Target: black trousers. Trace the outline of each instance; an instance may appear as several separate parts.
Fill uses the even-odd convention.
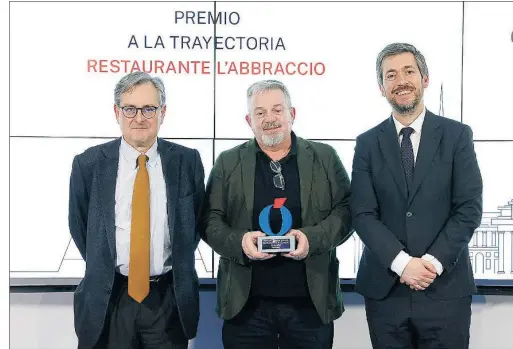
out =
[[[250,298],[244,308],[232,319],[225,321],[223,325],[222,338],[225,349],[327,349],[331,349],[333,344],[333,323],[323,324],[310,299],[276,299]]]
[[[469,346],[471,314],[471,296],[446,300],[438,300],[432,299],[422,291],[415,291],[403,284],[397,284],[388,296],[382,300],[365,299],[366,314],[373,349],[467,349]]]
[[[157,280],[150,281],[150,292],[143,302],[139,304],[128,295],[128,279],[121,274],[117,274],[106,320],[103,332],[97,344],[94,349],[187,349],[188,341],[183,332],[180,322],[172,285],[172,271]]]

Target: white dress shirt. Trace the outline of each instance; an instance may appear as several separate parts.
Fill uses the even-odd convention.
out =
[[[146,165],[148,171],[150,184],[150,276],[160,275],[170,270],[172,266],[164,266],[171,254],[169,230],[168,225],[166,187],[162,169],[161,158],[157,151],[157,140],[146,153],[149,159]],[[115,210],[117,269],[121,274],[128,276],[130,253],[130,241],[131,219],[133,187],[138,170],[137,165],[137,159],[140,153],[122,138],[119,153],[118,171],[115,195]]]
[[[422,127],[425,116],[426,110],[425,107],[417,118],[409,127],[413,128],[413,132],[410,137],[412,143],[414,155],[414,161],[416,162],[418,152],[420,143]],[[412,257],[404,251],[400,251],[399,253],[393,261],[391,265],[391,270],[400,276],[401,276],[407,264],[411,261]],[[441,263],[433,256],[429,254],[426,254],[421,258],[432,263],[435,267],[439,276],[443,271],[443,267]],[[400,123],[397,119],[393,118],[400,144],[403,136],[400,134],[401,128],[408,127]]]

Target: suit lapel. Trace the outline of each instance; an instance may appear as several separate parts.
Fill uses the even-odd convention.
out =
[[[390,118],[382,124],[382,131],[378,136],[380,148],[381,148],[386,163],[392,174],[401,194],[405,199],[408,197],[406,181],[400,157],[400,153],[399,140],[392,115]]]
[[[297,155],[298,169],[300,176],[300,193],[301,211],[302,221],[305,222],[306,213],[308,212],[311,192],[314,167],[314,155],[308,143],[303,139],[297,136],[297,145],[298,153]]]
[[[172,143],[167,142],[158,138],[158,147],[157,149],[161,159],[163,174],[166,185],[167,206],[168,222],[171,246],[173,249],[173,242],[175,226],[176,207],[178,199],[179,190],[179,182],[180,178],[179,175],[181,171],[181,158],[180,154],[174,151]]]
[[[415,165],[412,186],[408,200],[408,206],[410,205],[421,184],[429,170],[434,157],[436,154],[441,138],[441,132],[440,125],[437,119],[437,117],[430,112],[426,110],[426,113],[422,128],[421,139]]]
[[[244,192],[245,199],[249,217],[253,217],[254,191],[255,171],[256,161],[255,150],[256,152],[255,140],[253,139],[248,142],[246,146],[241,149],[240,154],[240,162],[242,165],[242,181]]]
[[[99,162],[98,171],[99,195],[101,199],[103,216],[105,227],[106,227],[107,239],[110,251],[114,262],[116,259],[115,214],[115,194],[118,169],[119,155],[119,150],[121,139],[120,137],[116,140],[108,143],[102,148],[102,153]]]

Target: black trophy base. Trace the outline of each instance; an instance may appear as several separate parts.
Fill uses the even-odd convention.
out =
[[[295,236],[262,236],[257,238],[258,248],[258,252],[268,253],[287,252],[291,252],[296,249],[295,244],[296,240]]]

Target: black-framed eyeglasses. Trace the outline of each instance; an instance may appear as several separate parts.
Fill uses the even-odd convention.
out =
[[[270,163],[270,167],[273,172],[277,174],[273,176],[273,183],[275,187],[284,190],[285,188],[285,182],[284,177],[281,172],[282,171],[281,164],[277,161],[271,161]]]
[[[160,107],[161,106],[146,106],[139,108],[132,106],[125,106],[121,107],[118,107],[122,110],[122,114],[127,118],[134,118],[137,114],[140,109],[142,115],[147,119],[151,119],[155,116],[157,111]]]

